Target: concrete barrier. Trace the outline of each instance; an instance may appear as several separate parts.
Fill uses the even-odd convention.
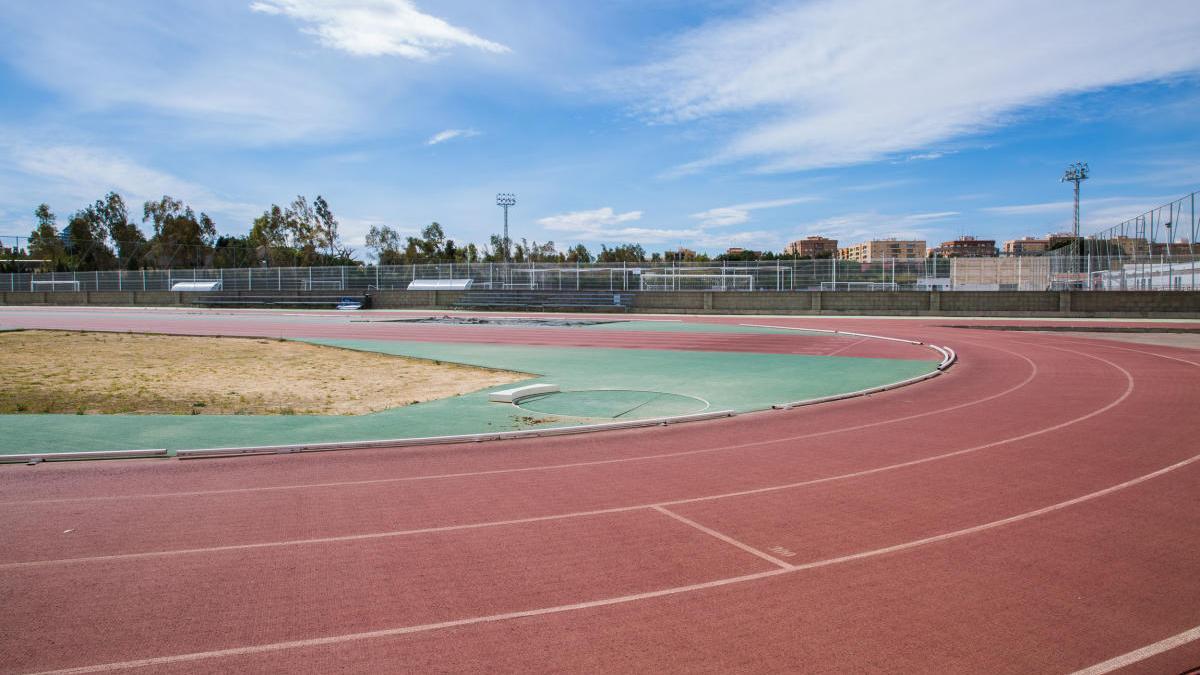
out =
[[[1170,291],[1041,292],[1037,291],[873,291],[722,292],[690,291],[668,292],[632,291],[632,313],[844,315],[973,316],[1054,317],[1200,318],[1200,292]],[[12,305],[176,306],[189,306],[193,294],[164,291],[9,291],[0,293],[0,304]],[[369,290],[372,309],[453,309],[462,291]],[[286,290],[271,294],[301,297],[314,294],[327,296],[338,292]],[[263,291],[235,291],[224,295],[252,295]]]

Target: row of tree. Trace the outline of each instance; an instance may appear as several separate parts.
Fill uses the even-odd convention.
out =
[[[285,208],[274,204],[253,221],[249,234],[238,236],[220,236],[211,217],[170,196],[142,204],[141,227],[131,216],[123,197],[112,191],[103,198],[71,214],[62,229],[49,205],[42,203],[35,211],[35,223],[26,248],[7,249],[6,267],[17,267],[20,262],[28,263],[20,270],[67,271],[158,269],[176,267],[245,267],[263,265],[355,265],[354,251],[342,243],[338,231],[338,222],[325,198],[317,196],[311,204],[301,195]]]
[[[287,206],[272,205],[253,221],[247,235],[219,235],[215,223],[205,212],[197,213],[182,201],[169,196],[142,204],[140,224],[133,219],[122,196],[112,192],[70,215],[62,229],[49,205],[42,203],[35,211],[36,223],[26,247],[0,248],[0,271],[70,271],[158,269],[174,268],[361,265],[353,249],[341,242],[339,224],[328,203],[320,194],[311,202],[299,195]],[[456,244],[436,221],[420,230],[419,236],[402,236],[396,229],[385,225],[372,225],[364,242],[379,264],[390,265],[436,262],[485,262],[626,263],[672,261],[710,261],[709,256],[684,249],[648,254],[640,244],[603,245],[595,255],[582,243],[560,251],[553,242],[507,241],[493,234],[485,245]],[[711,260],[771,260],[777,257],[774,253],[737,250]]]

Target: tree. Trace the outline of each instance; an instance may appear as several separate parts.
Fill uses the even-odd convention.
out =
[[[78,270],[104,270],[113,269],[117,263],[116,257],[107,244],[108,232],[99,212],[95,206],[90,206],[73,213],[61,236],[65,243],[66,249],[70,257],[72,268]]]
[[[408,237],[409,247],[417,253],[417,259],[410,259],[409,262],[429,262],[438,260],[444,254],[445,234],[443,228],[436,221],[422,229],[419,238]]]
[[[643,247],[639,244],[622,244],[610,249],[605,245],[602,245],[602,249],[596,258],[596,262],[643,262],[647,259]]]
[[[295,264],[295,252],[291,249],[289,237],[290,229],[285,211],[277,205],[273,205],[254,220],[248,238],[248,244],[255,249],[255,261],[264,261],[274,266]]]
[[[337,220],[334,216],[326,200],[319,194],[314,201],[314,209],[318,225],[319,235],[318,239],[325,249],[328,257],[334,258],[340,245]]]
[[[212,266],[219,268],[242,268],[255,266],[258,259],[256,248],[251,244],[249,235],[242,236],[221,236],[217,238],[214,248]]]
[[[40,264],[40,269],[50,271],[58,271],[65,270],[67,257],[64,243],[57,228],[56,217],[47,204],[41,203],[34,212],[37,222],[29,237],[29,252],[32,258],[46,261]]]
[[[395,265],[404,263],[404,255],[400,250],[400,234],[394,229],[385,225],[381,226],[373,225],[369,229],[365,242],[367,248],[373,250],[380,265]]]
[[[154,234],[150,242],[150,252],[159,267],[185,266],[190,267],[203,267],[210,258],[212,246],[215,242],[217,234],[215,225],[209,216],[203,212],[197,217],[191,207],[165,194],[158,202],[146,201],[143,210],[143,222],[150,221],[153,226]]]
[[[512,258],[511,243],[511,238],[507,243],[502,236],[494,234],[489,237],[490,248],[485,248],[485,261],[503,262]]]
[[[141,265],[143,257],[146,251],[147,243],[145,236],[135,223],[130,221],[127,208],[121,196],[115,192],[109,192],[104,198],[95,202],[93,208],[101,224],[114,243],[120,266],[126,269],[138,269]]]
[[[584,244],[577,244],[566,252],[565,262],[588,263],[592,262],[592,256]]]
[[[285,220],[291,247],[296,251],[298,265],[309,266],[315,263],[320,243],[321,223],[315,211],[308,203],[305,197],[301,195],[295,198],[285,212]]]

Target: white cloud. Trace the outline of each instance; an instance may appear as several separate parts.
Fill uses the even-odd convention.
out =
[[[634,211],[618,214],[610,207],[604,207],[600,209],[570,212],[541,218],[537,222],[548,230],[571,232],[579,232],[602,231],[614,225],[640,220],[643,215],[643,211]]]
[[[442,19],[419,11],[411,0],[258,0],[249,5],[253,11],[275,15],[286,15],[305,24],[304,32],[314,35],[322,45],[358,56],[397,56],[419,60],[429,60],[455,47],[468,47],[492,53],[503,53],[511,51],[506,46],[480,37],[465,29],[453,25]]]
[[[1195,72],[1200,66],[1200,15],[1190,0],[1161,0],[1150,10],[1139,0],[1045,2],[1041,0],[965,3],[948,0],[822,0],[773,7],[739,19],[718,21],[685,33],[669,43],[656,61],[618,74],[606,83],[633,101],[637,111],[654,121],[670,123],[734,115],[737,131],[715,154],[680,167],[677,174],[700,170],[718,163],[752,159],[761,171],[799,170],[854,164],[896,156],[932,156],[927,148],[950,139],[996,127],[1024,109],[1065,95]],[[1172,45],[1168,48],[1113,49],[1116,44]]]
[[[701,226],[686,228],[660,228],[631,225],[642,219],[643,211],[616,213],[610,206],[593,210],[572,212],[541,218],[537,222],[548,230],[567,233],[576,240],[587,242],[632,242],[647,245],[680,245],[705,249],[724,248],[730,246],[745,246],[760,245],[772,248],[777,244],[778,234],[760,231],[712,233]]]
[[[716,208],[693,214],[689,217],[701,220],[700,227],[721,227],[744,223],[750,220],[750,212],[756,210],[774,208],[808,202],[817,201],[816,197],[793,198],[752,202]]]
[[[473,129],[446,129],[432,136],[426,141],[426,145],[434,145],[456,138],[467,138],[479,135],[481,133]]]
[[[936,220],[940,220],[960,215],[958,211],[946,211],[942,212],[936,212],[911,214],[902,218],[907,222],[915,222]]]
[[[252,205],[228,200],[200,185],[143,165],[118,153],[95,147],[72,145],[38,147],[19,145],[0,147],[0,155],[16,169],[28,175],[40,177],[42,190],[48,187],[46,199],[67,200],[79,206],[90,203],[110,191],[116,191],[124,198],[134,219],[140,219],[140,203],[168,195],[180,199],[197,210],[241,221],[235,224],[223,223],[235,231],[241,228],[262,209]]]

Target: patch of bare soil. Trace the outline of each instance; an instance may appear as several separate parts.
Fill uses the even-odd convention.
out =
[[[15,331],[0,333],[0,354],[4,355],[0,383],[0,414],[22,413],[263,414],[362,414],[460,394],[528,378],[525,374],[279,340],[48,331]]]

